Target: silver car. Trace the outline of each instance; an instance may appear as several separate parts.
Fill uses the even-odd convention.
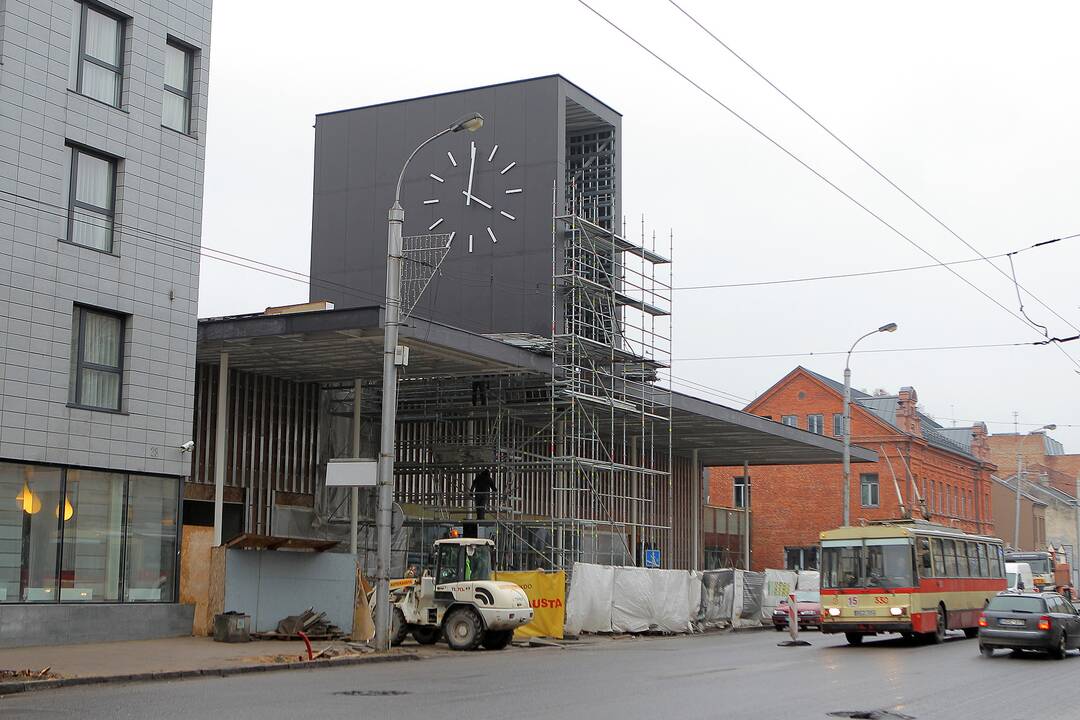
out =
[[[996,649],[1048,651],[1056,659],[1063,659],[1069,650],[1080,648],[1080,614],[1073,604],[1057,593],[1021,593],[1006,591],[993,597],[979,618],[979,650],[983,656],[990,657]]]

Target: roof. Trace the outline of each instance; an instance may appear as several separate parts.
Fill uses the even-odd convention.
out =
[[[388,101],[324,112],[315,114],[317,118],[336,114],[404,103],[458,94],[464,92],[476,91],[525,83],[548,79],[556,79],[561,80],[580,91],[621,117],[621,113],[588,92],[559,73],[551,74],[466,88]]]
[[[862,538],[908,537],[916,533],[952,537],[962,536],[970,539],[994,542],[1001,542],[996,538],[968,533],[958,529],[918,519],[894,519],[896,520],[881,521],[868,525],[858,525],[837,528],[821,532],[818,537],[822,540],[848,540]]]
[[[351,383],[356,379],[381,377],[384,308],[376,306],[267,316],[257,314],[199,320],[198,328],[197,363],[218,364],[221,352],[229,353],[229,368],[298,382]],[[804,431],[687,394],[672,392],[672,451],[683,455],[697,450],[700,463],[707,466],[818,464],[840,463],[843,444],[836,439]],[[413,316],[400,329],[401,344],[409,347],[409,364],[404,374],[413,377],[463,377],[499,373],[530,374],[551,378],[551,353],[539,353],[492,338]],[[851,447],[851,459],[856,462],[876,462],[878,454],[865,448]],[[668,439],[659,439],[666,448]]]
[[[1025,483],[1024,487],[1027,494],[1044,496],[1058,502],[1070,505],[1075,505],[1076,501],[1073,496],[1051,485],[1045,485],[1040,482],[1032,482],[1029,478]],[[1004,479],[1010,483],[1011,488],[1015,488],[1015,473]],[[1030,478],[1031,473],[1024,472]]]
[[[991,480],[1007,488],[1015,493],[1016,490],[1015,475],[1007,478],[1001,478],[995,475],[991,475]],[[1038,505],[1047,506],[1046,502],[1036,497],[1026,490],[1021,490],[1021,496]]]
[[[959,428],[945,428],[932,418],[925,414],[917,411],[924,439],[932,446],[962,455],[978,461],[971,450],[971,427]],[[903,432],[897,424],[896,413],[899,395],[871,395],[852,388],[851,393],[854,403],[867,410],[899,432]],[[843,384],[800,365],[802,370],[828,386],[842,396],[844,390]]]

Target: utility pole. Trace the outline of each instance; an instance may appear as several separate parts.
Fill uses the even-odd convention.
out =
[[[1014,429],[1017,436],[1017,442],[1016,457],[1017,467],[1015,480],[1016,482],[1015,505],[1014,532],[1013,545],[1015,550],[1020,550],[1021,491],[1022,473],[1022,448],[1023,436],[1020,434],[1018,420],[1018,412],[1014,412]]]

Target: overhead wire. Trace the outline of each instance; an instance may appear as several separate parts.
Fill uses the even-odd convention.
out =
[[[1079,333],[1080,328],[1064,317],[1028,289],[1018,282],[1014,270],[1011,276],[956,231],[939,217],[898,185],[877,167],[837,135],[816,117],[779,87],[696,18],[674,0],[667,0],[670,4],[773,89],[874,173],[913,204],[925,214],[1006,278],[1010,278],[1017,288],[1018,299],[1021,289],[1042,306]],[[1043,327],[1031,320],[1023,311],[1021,302],[1021,312],[1034,326]]]
[[[853,350],[851,354],[870,354],[935,351],[1001,348],[1032,346],[1046,343],[1034,342],[1012,342],[1008,343],[999,343],[898,348],[873,348]],[[731,360],[793,358],[798,357],[847,355],[850,351],[839,350],[835,351],[813,351],[790,353],[736,355],[677,358],[672,362],[720,361]]]
[[[575,0],[581,5],[700,92],[816,177],[891,231],[943,267],[973,289],[1028,328],[1037,331],[1026,319],[1006,306],[973,282],[946,264],[931,252],[809,164],[704,87],[584,0]],[[1080,362],[1059,347],[1060,351],[1080,370]]]

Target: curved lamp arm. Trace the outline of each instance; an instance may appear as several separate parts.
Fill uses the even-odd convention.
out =
[[[483,117],[478,113],[469,113],[458,120],[450,126],[432,136],[418,145],[407,158],[399,174],[395,190],[394,206],[399,206],[401,187],[406,170],[411,161],[424,146],[448,133],[464,130],[473,132],[483,127]]]

